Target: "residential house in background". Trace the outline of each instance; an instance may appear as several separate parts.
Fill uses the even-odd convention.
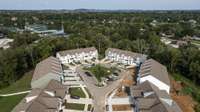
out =
[[[59,82],[55,80],[51,80],[48,84],[44,89],[33,89],[18,105],[11,111],[14,112],[58,112],[62,111],[63,107],[62,106],[65,102],[65,97],[68,92],[68,87],[64,86]]]
[[[98,52],[96,48],[94,47],[90,47],[88,48],[82,48],[78,49],[70,50],[61,51],[56,54],[56,56],[62,63],[63,64],[68,64],[70,63],[83,61],[87,60],[98,59]]]
[[[0,40],[2,37],[3,39],[5,35],[0,31]]]
[[[156,61],[152,59],[149,59],[147,60],[141,65],[137,79],[138,84],[139,83],[142,83],[146,81],[148,81],[155,85],[156,86],[161,90],[165,90],[168,94],[170,91],[170,81],[168,75],[167,68],[163,65]]]
[[[129,51],[122,50],[114,48],[108,48],[105,52],[105,58],[110,60],[113,61],[118,62],[116,63],[121,63],[127,65],[134,65],[136,66],[140,64],[146,60],[147,56],[147,55],[136,53]]]
[[[15,39],[3,38],[1,39],[0,37],[0,48],[5,49],[3,50],[10,48],[10,42],[11,44],[14,40]]]
[[[35,69],[31,83],[31,87],[34,88],[42,88],[46,87],[49,82],[53,79],[58,80],[56,81],[61,81],[61,79],[63,75],[62,67],[60,61],[56,58],[51,56],[37,64]]]

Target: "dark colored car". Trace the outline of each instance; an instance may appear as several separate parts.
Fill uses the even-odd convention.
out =
[[[90,77],[92,77],[92,76],[89,72],[85,72],[86,75]]]
[[[69,96],[73,99],[80,99],[80,97],[78,96]]]

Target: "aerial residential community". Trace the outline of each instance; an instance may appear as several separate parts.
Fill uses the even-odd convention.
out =
[[[0,112],[200,112],[200,8],[200,0],[58,0],[1,0],[0,3]]]
[[[43,60],[37,64],[31,81],[32,90],[28,94],[12,111],[15,112],[38,112],[53,111],[57,112],[61,111],[66,112],[82,112],[80,111],[88,112],[92,111],[97,112],[120,112],[118,111],[127,112],[141,112],[145,111],[152,112],[173,112],[183,112],[174,100],[170,96],[170,81],[166,67],[153,59],[148,59],[148,55],[112,48],[108,48],[105,53],[105,58],[99,60],[98,55],[98,50],[94,47],[89,48],[82,48],[57,52],[57,56],[55,57],[51,56]],[[100,80],[96,79],[98,78],[92,68],[99,67],[105,67],[108,73],[108,75],[104,77],[100,77]],[[102,76],[105,73],[101,72]]]

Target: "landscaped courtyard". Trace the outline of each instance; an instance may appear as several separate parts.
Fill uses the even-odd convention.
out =
[[[96,78],[99,82],[101,82],[103,77],[109,76],[110,75],[116,71],[116,68],[113,67],[109,68],[99,64],[93,66],[92,67],[86,68],[85,69],[91,72]]]

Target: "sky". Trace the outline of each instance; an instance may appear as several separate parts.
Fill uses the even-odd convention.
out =
[[[193,10],[200,9],[200,0],[0,0],[0,9],[17,10],[31,10],[50,9],[78,9],[82,8],[89,9],[106,9],[110,10],[125,9],[130,9],[149,10]]]

